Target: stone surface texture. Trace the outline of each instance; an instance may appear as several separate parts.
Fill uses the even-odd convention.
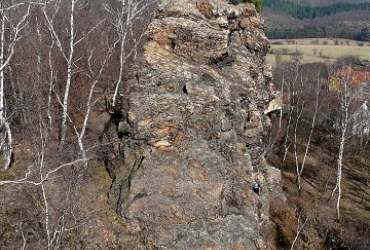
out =
[[[163,0],[159,5],[155,18],[147,30],[148,41],[145,46],[142,60],[133,69],[132,76],[127,83],[129,96],[127,107],[122,109],[122,118],[105,135],[103,142],[114,143],[106,163],[110,174],[113,179],[109,199],[116,212],[125,219],[130,234],[140,236],[135,249],[191,249],[198,250],[267,249],[264,232],[269,225],[268,206],[271,196],[278,196],[279,171],[267,165],[264,158],[264,137],[269,129],[269,120],[262,112],[269,97],[268,88],[272,75],[264,60],[269,44],[263,31],[264,23],[252,4],[232,5],[223,0]],[[252,191],[251,186],[256,176],[263,183],[263,192],[260,198]]]

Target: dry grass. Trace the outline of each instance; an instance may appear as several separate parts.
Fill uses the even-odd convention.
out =
[[[333,59],[327,58],[323,58],[306,55],[303,55],[302,58],[301,62],[304,63],[325,63],[329,64],[335,60]],[[275,66],[276,64],[276,56],[273,54],[267,54],[266,57],[266,63],[270,65]],[[291,61],[292,61],[292,56],[288,55],[281,55],[281,60],[286,62]]]
[[[271,45],[270,52],[266,58],[268,64],[275,65],[276,63],[276,54],[279,53],[282,61],[287,61],[292,60],[292,56],[283,54],[293,54],[297,49],[301,56],[302,63],[322,62],[327,63],[333,62],[336,59],[345,56],[357,56],[362,60],[366,60],[369,58],[370,48],[370,42],[362,42],[344,39],[321,39],[311,38],[309,39],[301,39],[293,40],[277,39],[271,40]]]
[[[289,42],[292,43],[292,41],[297,41],[298,46],[301,45],[312,45],[319,44],[324,45],[324,43],[327,43],[327,45],[336,45],[337,41],[337,45],[354,46],[360,46],[357,44],[362,43],[362,42],[354,40],[345,39],[329,38],[307,38],[305,39],[271,39],[270,41],[272,45],[275,43],[281,43],[284,45],[288,45]],[[368,47],[370,46],[370,42],[364,42],[363,47]]]

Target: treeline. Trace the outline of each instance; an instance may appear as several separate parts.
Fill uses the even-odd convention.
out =
[[[343,12],[355,10],[370,10],[370,3],[365,3],[367,2],[361,3],[336,3],[324,6],[313,6],[305,4],[301,5],[289,1],[281,0],[264,0],[262,4],[262,8],[269,8],[280,11],[284,12],[290,16],[295,18],[302,19],[315,19],[313,18],[328,16]]]
[[[290,39],[313,38],[338,38],[355,40],[362,41],[370,41],[370,32],[369,28],[364,28],[356,30],[352,29],[349,29],[345,27],[338,27],[316,26],[305,26],[297,28],[267,28],[265,31],[266,36],[270,39]]]

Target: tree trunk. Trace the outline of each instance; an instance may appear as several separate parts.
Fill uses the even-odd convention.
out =
[[[1,145],[0,150],[2,151],[4,160],[3,170],[8,170],[11,166],[13,150],[12,145],[12,134],[10,126],[6,116],[6,108],[4,84],[4,70],[7,64],[5,58],[5,23],[6,19],[2,9],[2,4],[0,4],[1,12],[0,11],[1,19],[1,25],[0,58],[0,139]]]
[[[75,43],[75,20],[74,22],[75,7],[78,0],[72,0],[71,3],[71,10],[69,24],[70,24],[69,37],[69,53],[67,61],[67,76],[66,80],[64,96],[63,100],[62,113],[61,129],[60,136],[60,151],[63,150],[64,145],[65,145],[67,130],[68,103],[73,71],[73,63]]]

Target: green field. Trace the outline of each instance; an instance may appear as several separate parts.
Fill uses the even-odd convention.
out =
[[[324,62],[329,63],[340,57],[349,56],[349,55],[358,57],[362,60],[368,60],[370,52],[370,43],[359,42],[350,40],[340,39],[299,39],[295,40],[271,40],[271,47],[267,56],[267,63],[274,66],[276,63],[276,58],[279,54],[280,60],[285,61],[292,60],[292,56],[296,51],[302,55],[301,58],[302,63]]]

